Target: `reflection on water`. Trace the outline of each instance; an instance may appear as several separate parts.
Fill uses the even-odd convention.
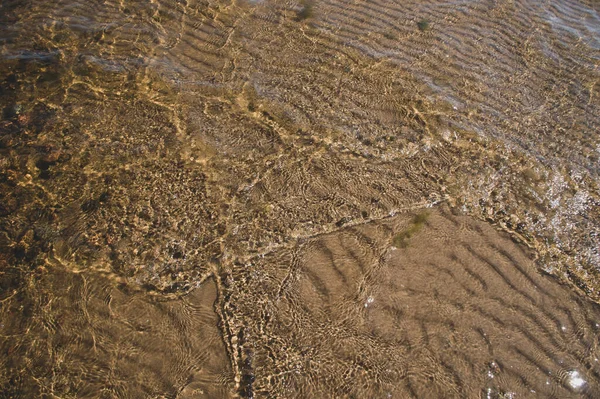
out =
[[[312,2],[248,1],[6,1],[0,4],[0,347],[0,389],[5,397],[520,397],[598,397],[597,332],[600,279],[599,96],[598,6],[592,1],[380,1],[358,2],[320,0]]]

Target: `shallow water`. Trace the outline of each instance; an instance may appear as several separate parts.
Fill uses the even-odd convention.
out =
[[[552,278],[538,273],[528,252],[489,226],[465,216],[453,216],[446,207],[425,214],[423,226],[397,248],[389,243],[416,224],[414,216],[400,216],[331,233],[301,243],[289,250],[275,251],[232,274],[234,278],[232,303],[241,303],[228,316],[237,321],[246,338],[241,351],[246,351],[256,377],[253,386],[257,397],[497,397],[597,397],[600,366],[597,357],[600,308],[575,294]],[[260,318],[256,318],[256,297],[259,297]]]
[[[0,391],[8,397],[598,397],[598,340],[600,271],[599,155],[600,10],[594,1],[369,1],[261,2],[177,1],[14,1],[0,3],[0,350]]]

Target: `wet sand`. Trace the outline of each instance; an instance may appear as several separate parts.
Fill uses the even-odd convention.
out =
[[[2,361],[2,397],[34,398],[41,397],[111,398],[118,397],[136,398],[151,397],[221,398],[230,396],[234,378],[219,328],[219,321],[214,310],[217,293],[214,281],[209,279],[184,297],[175,299],[161,298],[138,292],[133,292],[103,276],[71,273],[66,271],[53,270],[38,275],[18,297],[9,299],[12,307],[4,307],[2,315],[3,351],[7,354]]]
[[[225,303],[226,315],[246,338],[238,349],[238,364],[250,363],[257,379],[252,386],[257,397],[420,397],[597,397],[599,384],[598,341],[600,307],[580,297],[551,276],[539,274],[528,251],[486,224],[465,216],[453,216],[447,207],[427,211],[426,222],[399,249],[389,243],[414,225],[415,216],[410,214],[342,230],[300,242],[291,250],[278,251],[245,264],[234,272],[231,304]]]
[[[540,274],[532,260],[532,253],[486,223],[453,213],[445,205],[300,240],[294,245],[238,263],[218,291],[211,277],[181,297],[168,297],[130,289],[105,276],[56,270],[39,271],[25,289],[4,301],[3,348],[9,355],[3,360],[5,397],[42,397],[50,394],[77,397],[137,397],[219,398],[232,397],[420,397],[597,397],[600,375],[598,343],[600,308],[551,276]]]
[[[8,397],[407,397],[590,397],[598,396],[597,337],[600,203],[599,178],[599,9],[590,1],[411,2],[149,1],[133,2],[9,1],[0,4],[0,351],[0,390]]]

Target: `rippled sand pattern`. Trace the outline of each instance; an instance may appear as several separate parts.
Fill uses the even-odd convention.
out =
[[[404,248],[389,246],[392,240],[415,223],[412,215],[404,215],[381,222],[343,230],[299,243],[293,250],[277,252],[245,264],[234,272],[234,293],[228,310],[246,339],[241,345],[239,363],[247,362],[257,377],[253,387],[257,397],[504,397],[597,397],[600,367],[597,356],[600,309],[582,299],[552,278],[538,273],[527,252],[488,225],[463,216],[453,216],[444,208],[429,213],[423,227],[411,237]],[[574,371],[587,383],[576,389],[572,386]]]
[[[316,234],[339,222],[379,218],[396,211],[445,199],[514,232],[541,253],[544,269],[558,273],[595,298],[598,263],[598,129],[600,101],[596,94],[599,75],[595,5],[575,2],[356,2],[352,3],[216,2],[38,2],[28,5],[13,1],[3,3],[3,139],[3,148],[21,148],[3,166],[5,170],[19,170],[11,184],[28,176],[42,177],[41,195],[74,206],[61,217],[61,224],[72,226],[83,202],[101,199],[112,209],[92,225],[63,230],[67,252],[75,247],[118,246],[111,266],[163,290],[173,283],[152,277],[147,262],[160,274],[179,273],[175,283],[185,284],[210,272],[207,262],[227,250],[260,251],[291,236]],[[161,226],[141,250],[133,254],[131,243],[141,240],[151,226]],[[182,244],[197,252],[178,261],[166,260]],[[90,249],[79,263],[103,258]],[[127,230],[129,239],[110,232]],[[24,141],[20,131],[33,132]],[[16,207],[7,200],[6,213]]]
[[[578,0],[451,1],[243,0],[37,1],[7,0],[0,2],[0,394],[8,398],[53,397],[283,398],[492,397],[599,397],[600,375],[597,363],[600,284],[600,136],[600,10],[596,1]]]
[[[217,316],[213,307],[218,295],[213,280],[208,280],[184,297],[178,299],[156,298],[140,292],[133,292],[103,277],[55,271],[51,274],[39,273],[25,292],[19,294],[19,306],[2,313],[3,348],[1,391],[2,398],[72,397],[83,398],[142,398],[146,397],[213,398],[231,397],[233,378],[229,361],[218,326]],[[24,320],[16,316],[17,312],[29,316]]]

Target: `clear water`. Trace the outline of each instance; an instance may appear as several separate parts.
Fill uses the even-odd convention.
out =
[[[56,397],[216,398],[227,397],[399,397],[598,397],[598,389],[599,208],[599,7],[594,1],[316,1],[312,2],[248,1],[16,1],[0,3],[0,351],[0,392],[7,398]]]

